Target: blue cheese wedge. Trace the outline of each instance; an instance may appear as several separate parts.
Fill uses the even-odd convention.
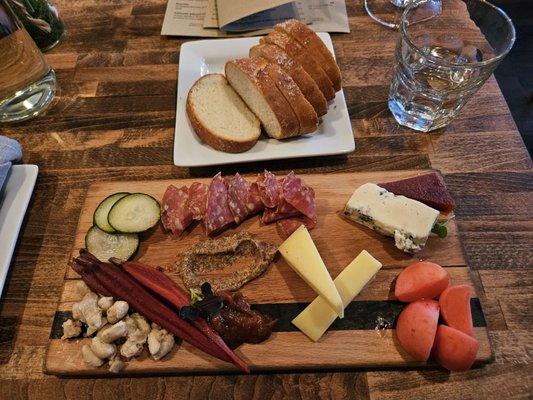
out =
[[[403,196],[397,196],[373,183],[366,183],[355,190],[344,209],[344,215],[348,218],[372,229],[386,236],[394,237],[396,247],[408,253],[413,253],[421,250],[424,246],[439,215],[439,211],[420,202]]]

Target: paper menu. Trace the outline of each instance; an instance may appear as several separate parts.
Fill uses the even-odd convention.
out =
[[[282,5],[290,3],[294,0],[216,0],[216,4],[218,12],[218,21],[221,28],[231,23],[264,11],[270,10]]]
[[[161,34],[175,36],[225,37],[253,36],[267,33],[274,24],[283,20],[294,17],[307,22],[316,31],[339,32],[349,32],[348,19],[344,0],[299,0],[291,2],[284,0],[272,1],[260,0],[168,0],[166,11]],[[256,15],[248,16],[235,21],[235,16],[242,15],[243,4],[253,11],[258,4],[263,4],[263,11]],[[231,32],[217,28],[220,16],[230,23],[229,28],[233,28],[237,32]],[[272,4],[282,5],[280,10],[272,9]],[[235,9],[235,3],[239,3],[238,12],[230,11]],[[268,25],[268,29],[257,29]],[[220,7],[225,7],[225,11]]]

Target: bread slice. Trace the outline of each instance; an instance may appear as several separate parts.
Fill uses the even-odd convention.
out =
[[[262,57],[275,64],[279,65],[294,81],[298,86],[303,94],[313,107],[319,118],[327,113],[327,101],[315,82],[303,68],[300,64],[288,56],[286,52],[277,46],[270,44],[259,44],[254,46],[250,50],[250,57]]]
[[[300,135],[298,118],[285,98],[268,75],[262,68],[262,63],[256,59],[244,58],[242,59],[228,61],[225,66],[225,73],[228,81],[248,106],[258,117],[269,136],[277,139],[281,139]]]
[[[300,90],[298,86],[294,81],[281,67],[276,64],[271,63],[262,57],[261,59],[264,64],[263,69],[274,82],[293,110],[299,122],[299,135],[315,132],[318,127],[318,117],[312,106],[307,100]]]
[[[276,25],[274,29],[281,31],[289,35],[293,38],[309,52],[314,55],[322,68],[326,72],[332,83],[335,91],[339,91],[341,88],[341,77],[340,70],[333,56],[324,43],[311,28],[304,23],[294,19],[292,19]]]
[[[186,111],[193,128],[201,140],[217,150],[233,153],[244,152],[254,146],[261,135],[260,122],[231,86],[222,74],[209,74],[198,79],[189,91],[186,104]]]
[[[288,35],[277,30],[274,30],[266,36],[260,39],[260,43],[264,44],[269,43],[277,46],[284,50],[290,57],[301,64],[304,69],[314,80],[326,99],[327,101],[332,100],[335,96],[335,92],[331,81],[325,72],[316,61],[313,55],[306,50],[297,42]]]

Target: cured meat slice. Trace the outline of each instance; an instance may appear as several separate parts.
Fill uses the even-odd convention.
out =
[[[228,205],[229,201],[228,191],[220,172],[213,179],[209,187],[207,198],[207,207],[204,219],[205,228],[208,235],[222,230],[234,222],[234,217]]]
[[[162,200],[162,214],[161,218],[163,225],[166,230],[170,231],[175,235],[179,235],[193,222],[193,217],[187,206],[187,202],[189,195],[189,190],[185,185],[179,189],[172,185],[169,185],[166,190]]]
[[[203,183],[198,182],[194,182],[189,189],[189,197],[187,202],[187,206],[192,214],[193,220],[202,220],[205,214],[207,205],[207,195],[209,186]]]
[[[455,207],[455,203],[448,191],[441,176],[435,172],[430,173],[392,182],[383,183],[377,184],[381,187],[397,195],[401,195],[421,202],[446,214],[452,212]]]
[[[280,234],[283,239],[287,238],[303,224],[309,230],[313,229],[316,226],[316,222],[305,216],[295,217],[281,220],[277,221],[276,225]]]
[[[277,206],[280,202],[281,186],[276,178],[277,176],[266,170],[259,174],[256,182],[258,186],[260,197],[265,207],[269,208],[273,208]]]
[[[257,183],[255,182],[250,184],[250,188],[249,195],[247,202],[247,208],[250,215],[258,213],[262,211],[265,207],[261,199],[259,188]]]
[[[313,189],[302,184],[300,179],[291,171],[284,179],[282,183],[282,195],[286,202],[293,206],[297,210],[312,220],[316,221],[316,217],[315,194]]]
[[[284,200],[281,200],[281,203],[274,209],[267,208],[264,212],[262,216],[261,221],[265,224],[273,223],[279,220],[296,216],[302,215],[301,212],[296,209],[291,205]]]
[[[240,174],[236,173],[234,176],[224,179],[228,189],[228,205],[234,217],[235,222],[238,224],[244,220],[249,214],[247,206],[250,190],[250,183],[243,178]]]

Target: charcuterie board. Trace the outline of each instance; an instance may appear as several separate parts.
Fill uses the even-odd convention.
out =
[[[302,180],[315,190],[318,222],[311,235],[333,278],[364,248],[382,263],[383,267],[376,277],[347,308],[345,318],[335,322],[319,342],[312,342],[290,322],[317,295],[279,256],[261,277],[245,285],[241,291],[258,309],[278,319],[274,332],[266,342],[255,345],[243,345],[235,351],[251,366],[252,371],[421,366],[427,364],[414,361],[400,347],[394,333],[395,318],[404,306],[392,297],[393,281],[403,267],[417,260],[427,259],[446,267],[454,283],[472,283],[463,253],[456,225],[453,219],[448,226],[448,235],[444,240],[432,236],[423,250],[414,256],[402,252],[394,247],[394,241],[360,225],[345,220],[339,214],[355,188],[367,182],[384,182],[415,176],[423,171],[388,171],[384,172],[320,174],[301,175]],[[52,329],[45,368],[48,373],[63,375],[83,375],[110,374],[106,368],[95,369],[84,364],[80,351],[82,339],[61,340],[61,323],[69,317],[72,304],[80,299],[74,287],[79,276],[67,267],[64,287]],[[161,361],[155,361],[144,355],[129,363],[121,373],[130,374],[229,372],[236,371],[235,367],[206,355],[183,342]],[[84,236],[92,224],[93,213],[100,200],[113,193],[123,191],[137,191],[147,193],[160,200],[168,184],[185,185],[202,179],[159,181],[124,181],[95,183],[88,189],[72,250],[73,257],[84,244]],[[172,271],[179,254],[206,237],[201,226],[188,230],[181,239],[171,237],[158,227],[143,236],[136,258],[150,265],[161,265],[179,285],[180,277]],[[475,294],[471,302],[475,334],[480,344],[476,363],[485,363],[491,360],[492,354],[484,317],[479,300]],[[263,240],[279,245],[283,241],[274,225],[261,225],[258,217],[253,217],[223,234],[246,230]]]

